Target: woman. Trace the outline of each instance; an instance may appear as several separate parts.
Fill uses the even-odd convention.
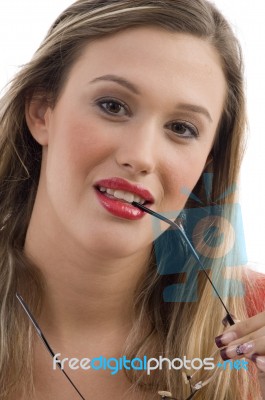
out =
[[[151,217],[129,203],[136,201],[159,213],[172,212],[176,218],[182,210],[196,209],[195,195],[212,214],[212,205],[219,205],[226,219],[231,213],[234,195],[222,196],[237,180],[243,144],[245,109],[240,48],[227,23],[211,3],[201,0],[184,1],[128,0],[106,1],[79,0],[59,16],[30,63],[17,75],[1,103],[0,183],[1,187],[1,331],[0,386],[2,399],[72,399],[80,397],[58,369],[53,371],[51,358],[42,346],[16,297],[17,292],[22,295],[59,358],[118,358],[124,355],[130,360],[137,357],[204,358],[216,351],[214,338],[223,332],[221,321],[225,314],[211,287],[188,252],[185,243],[166,232],[155,241]],[[173,398],[186,399],[191,393],[180,371],[165,368],[151,373],[126,369],[115,375],[106,370],[88,370],[74,369],[67,366],[65,370],[85,398],[156,399],[158,390],[171,391]],[[206,246],[202,255],[218,286],[222,282],[224,270],[228,279],[223,296],[227,307],[242,321],[227,329],[230,335],[216,338],[224,358],[252,358],[261,372],[264,353],[264,313],[248,319],[244,298],[235,295],[231,282],[244,279],[251,297],[251,285],[243,268],[226,268],[215,247]],[[218,374],[193,397],[200,399],[255,399],[262,398],[252,363],[248,371],[228,371]],[[164,289],[174,283],[183,284],[183,271],[198,274],[198,302],[174,294],[163,302]],[[206,172],[213,174],[211,199],[204,198],[203,181]],[[178,263],[178,274],[163,271],[167,259]],[[192,219],[185,210],[181,216],[188,231]],[[225,232],[224,218],[217,218],[216,225]],[[255,346],[246,345],[236,354],[239,345],[247,344],[253,338]],[[192,292],[197,279],[188,288]],[[194,192],[190,197],[184,187]]]

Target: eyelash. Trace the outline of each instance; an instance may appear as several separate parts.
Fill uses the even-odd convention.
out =
[[[195,138],[195,139],[199,137],[199,133],[197,128],[192,124],[182,120],[177,120],[179,121],[174,121],[166,125],[169,126],[178,125],[185,128],[185,130],[189,130],[190,131],[190,135],[188,136],[181,135],[181,134],[176,136],[181,137],[185,139],[190,139]],[[171,128],[169,129],[174,132],[172,133],[175,134],[177,133]]]
[[[130,116],[131,114],[129,107],[123,102],[117,99],[113,98],[102,98],[104,99],[99,99],[96,103],[100,108],[100,110],[104,112],[106,114],[113,117],[117,116],[119,117]],[[199,137],[199,133],[197,128],[192,124],[186,121],[182,120],[176,120],[178,121],[173,121],[166,125],[166,128],[171,130],[171,132],[179,137],[186,139],[198,138]],[[118,115],[118,113],[114,113],[110,111],[102,105],[106,104],[110,105],[111,103],[114,105],[118,106],[125,111],[123,115]],[[177,125],[185,128],[185,130],[189,130],[191,135],[187,136],[181,135],[182,134],[178,135],[177,134],[171,127],[175,125]]]
[[[131,115],[129,108],[126,104],[126,103],[123,102],[114,98],[105,98],[97,101],[96,103],[100,108],[102,111],[108,115],[113,116],[119,115],[115,113],[113,113],[109,111],[104,107],[103,108],[103,104],[110,104],[112,103],[117,105],[124,109],[126,113],[125,115]]]

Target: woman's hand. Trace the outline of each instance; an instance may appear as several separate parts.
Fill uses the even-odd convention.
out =
[[[264,399],[265,399],[265,311],[243,321],[237,322],[236,324],[226,329],[223,334],[215,338],[216,344],[220,349],[221,347],[220,353],[223,360],[236,359],[243,356],[248,359],[252,360],[256,364],[258,371],[258,376],[261,388],[261,392]]]

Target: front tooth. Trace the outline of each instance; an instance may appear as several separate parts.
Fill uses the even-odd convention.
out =
[[[134,199],[134,195],[131,193],[127,193],[129,192],[125,193],[123,199],[130,203],[132,203],[132,202]]]
[[[115,190],[113,189],[108,188],[107,190],[106,188],[106,192],[111,195],[114,195]]]
[[[139,203],[141,200],[140,196],[134,195],[134,201]]]
[[[120,190],[115,190],[114,195],[113,193],[114,197],[115,197],[119,199],[122,199],[126,201],[131,203],[133,201],[134,197],[135,196],[131,193]]]
[[[115,197],[119,199],[123,199],[125,194],[125,192],[121,190],[115,190],[113,194],[114,196]]]

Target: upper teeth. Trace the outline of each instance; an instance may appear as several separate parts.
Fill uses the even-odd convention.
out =
[[[110,188],[99,187],[100,192],[105,192],[119,199],[121,199],[131,203],[134,201],[139,203],[142,204],[146,201],[145,200],[139,196],[136,195],[130,192],[125,191],[121,190],[109,189]]]

